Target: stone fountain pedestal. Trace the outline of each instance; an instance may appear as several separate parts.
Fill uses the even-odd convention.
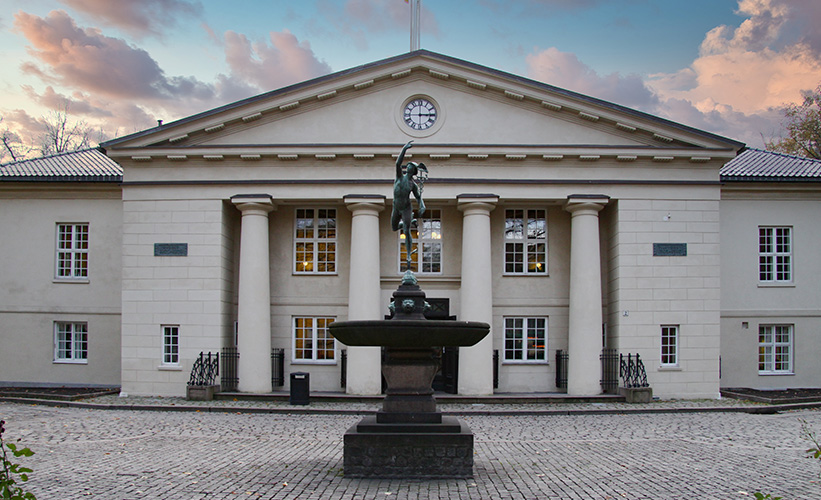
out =
[[[346,477],[403,478],[463,478],[473,476],[474,439],[471,430],[457,418],[444,416],[438,411],[431,384],[440,364],[441,346],[468,346],[476,344],[489,333],[489,324],[473,322],[431,321],[424,319],[425,296],[412,273],[406,273],[403,283],[393,295],[394,318],[389,320],[339,322],[331,325],[331,334],[347,345],[385,345],[386,357],[381,370],[388,384],[382,410],[352,426],[344,435],[344,473]]]

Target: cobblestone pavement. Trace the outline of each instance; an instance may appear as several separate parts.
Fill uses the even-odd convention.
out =
[[[476,434],[474,478],[462,480],[370,480],[345,478],[342,472],[342,437],[346,429],[359,420],[357,415],[285,413],[263,414],[236,412],[225,413],[84,409],[0,402],[0,418],[6,420],[6,440],[22,439],[21,443],[36,452],[33,457],[18,460],[35,470],[27,486],[40,500],[92,498],[125,499],[422,499],[750,499],[757,490],[790,499],[821,499],[820,461],[805,457],[810,443],[802,437],[800,418],[821,434],[821,410],[804,410],[771,415],[736,413],[593,414],[579,415],[466,415],[462,417]]]

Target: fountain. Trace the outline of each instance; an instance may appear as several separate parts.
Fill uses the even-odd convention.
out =
[[[391,307],[394,316],[388,320],[355,320],[332,323],[329,328],[335,338],[348,346],[380,346],[386,349],[381,371],[388,385],[382,408],[375,416],[366,417],[349,429],[344,436],[344,473],[346,477],[413,478],[449,478],[470,477],[473,473],[473,435],[468,426],[454,417],[445,417],[436,407],[432,383],[440,364],[442,347],[473,346],[489,334],[488,323],[424,319],[425,295],[410,268],[412,253],[411,236],[412,216],[410,193],[414,194],[420,205],[420,214],[425,210],[421,195],[423,185],[413,177],[419,172],[428,172],[423,164],[402,165],[405,151],[412,146],[412,141],[405,145],[397,160],[392,221],[393,230],[403,230],[407,247],[407,270],[398,289],[394,292]]]
[[[381,371],[388,385],[381,410],[374,416],[366,417],[349,429],[344,436],[344,472],[346,477],[419,478],[448,478],[473,476],[473,435],[468,426],[454,417],[447,417],[437,410],[431,382],[439,368],[442,347],[475,345],[489,333],[489,324],[479,322],[428,320],[424,319],[425,296],[412,272],[407,271],[393,297],[394,317],[389,320],[368,320],[335,322],[328,327],[335,338],[348,346],[383,346],[386,351]]]

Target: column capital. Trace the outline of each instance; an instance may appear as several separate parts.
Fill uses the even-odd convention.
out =
[[[565,204],[564,209],[572,214],[575,214],[582,211],[589,211],[598,212],[604,208],[610,201],[610,197],[605,195],[594,194],[592,195],[569,195]]]
[[[260,210],[267,213],[276,210],[276,206],[274,203],[272,196],[265,194],[243,194],[231,196],[231,201],[240,211],[244,212],[247,210]]]
[[[343,196],[343,200],[349,210],[355,213],[360,212],[363,210],[373,211],[378,213],[385,209],[386,197],[382,195],[352,194]]]
[[[461,194],[457,196],[457,208],[468,216],[468,211],[479,211],[488,213],[494,209],[499,200],[499,196],[492,194]]]

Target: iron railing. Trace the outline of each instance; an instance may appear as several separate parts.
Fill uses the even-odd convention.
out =
[[[640,358],[639,354],[628,354],[626,358],[620,354],[620,376],[623,382],[624,388],[650,387],[647,381],[646,371],[643,363]]]
[[[499,350],[493,350],[493,389],[498,389],[499,385],[499,363],[500,359],[499,354]]]
[[[200,351],[199,357],[194,362],[189,380],[187,386],[206,386],[215,385],[216,380],[219,375],[219,353],[213,354],[209,351],[207,355]]]
[[[604,348],[600,356],[601,364],[601,371],[602,377],[600,381],[602,392],[606,394],[614,394],[618,392],[619,376],[619,355],[617,349],[610,349]]]
[[[341,388],[345,389],[347,384],[347,350],[341,350],[340,353],[340,367],[341,365],[340,382]]]
[[[239,353],[237,347],[227,347],[222,349],[221,362],[222,373],[221,378],[221,391],[232,392],[237,390],[239,378],[238,377],[238,367]]]
[[[568,371],[567,371],[569,355],[565,350],[556,350],[556,361],[555,384],[557,388],[563,389],[567,389]]]
[[[285,358],[285,349],[279,348],[275,348],[271,350],[272,373],[272,387],[281,387],[285,385],[285,376],[284,372]]]

